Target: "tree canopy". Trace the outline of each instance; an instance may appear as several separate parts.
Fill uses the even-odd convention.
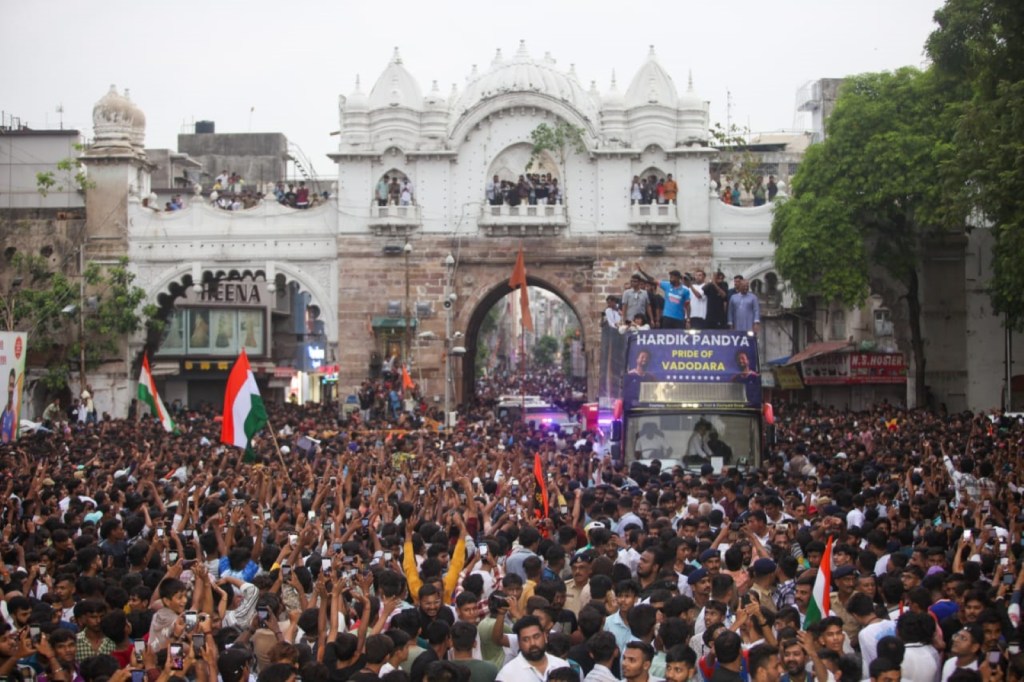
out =
[[[964,217],[946,202],[942,171],[952,162],[953,154],[947,99],[931,73],[905,67],[893,73],[870,73],[848,79],[843,85],[823,142],[810,148],[792,181],[792,197],[777,206],[772,229],[776,266],[800,299],[814,296],[849,307],[861,306],[871,292],[880,294],[895,315],[902,312],[908,322],[916,372],[918,398],[923,399],[925,361],[921,328],[920,270],[927,241],[962,223]]]
[[[951,194],[963,211],[974,212],[991,226],[995,240],[993,255],[993,275],[988,285],[995,311],[1006,314],[1010,327],[1024,330],[1024,203],[1024,39],[1024,8],[1018,0],[948,0],[934,16],[938,27],[928,39],[926,48],[944,88],[963,100],[953,125],[956,160],[949,175],[955,189]]]

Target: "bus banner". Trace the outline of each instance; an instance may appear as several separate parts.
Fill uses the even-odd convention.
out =
[[[734,402],[726,398],[729,386],[719,386],[720,391],[709,385],[740,384],[745,387],[737,396],[739,402],[745,402],[748,407],[758,407],[761,403],[761,385],[755,336],[745,332],[720,330],[694,331],[649,330],[637,333],[629,342],[623,385],[623,399],[627,406],[648,402],[664,402],[675,401],[671,396],[680,395],[679,390],[667,390],[671,386],[676,386],[691,397],[682,402],[704,402],[700,396],[707,396],[707,402]],[[666,387],[660,391],[643,389],[643,384],[655,382]],[[652,398],[660,393],[667,397],[662,399]],[[700,389],[703,383],[708,390]]]

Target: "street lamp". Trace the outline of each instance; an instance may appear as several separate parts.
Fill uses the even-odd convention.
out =
[[[456,297],[452,290],[452,278],[456,261],[450,251],[445,258],[444,263],[446,276],[445,281],[445,298],[443,303],[446,314],[445,341],[444,376],[444,425],[446,429],[449,425],[449,419],[451,403],[451,356],[452,324],[454,304]]]
[[[406,241],[403,247],[404,258],[405,276],[405,351],[404,366],[408,369],[411,350],[411,318],[410,295],[409,266],[409,258],[413,249],[410,243]]]

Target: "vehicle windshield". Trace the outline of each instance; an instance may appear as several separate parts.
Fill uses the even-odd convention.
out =
[[[627,461],[640,460],[649,463],[653,460],[661,460],[663,469],[680,464],[689,469],[699,470],[704,463],[711,463],[716,473],[724,466],[755,465],[760,459],[759,420],[757,414],[710,412],[667,413],[652,411],[634,411],[629,415],[627,439]]]

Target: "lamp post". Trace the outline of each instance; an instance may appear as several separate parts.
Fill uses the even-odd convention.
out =
[[[444,356],[444,418],[443,422],[446,429],[449,425],[449,416],[451,409],[451,357],[452,323],[455,298],[452,291],[452,277],[454,272],[455,262],[453,255],[449,252],[444,261],[446,276],[445,280],[444,305],[446,316]]]
[[[413,249],[410,243],[406,241],[403,247],[405,275],[405,299],[404,303],[405,311],[405,316],[404,321],[405,325],[404,366],[408,369],[410,355],[411,353],[411,318],[410,295],[409,266],[409,259]]]

